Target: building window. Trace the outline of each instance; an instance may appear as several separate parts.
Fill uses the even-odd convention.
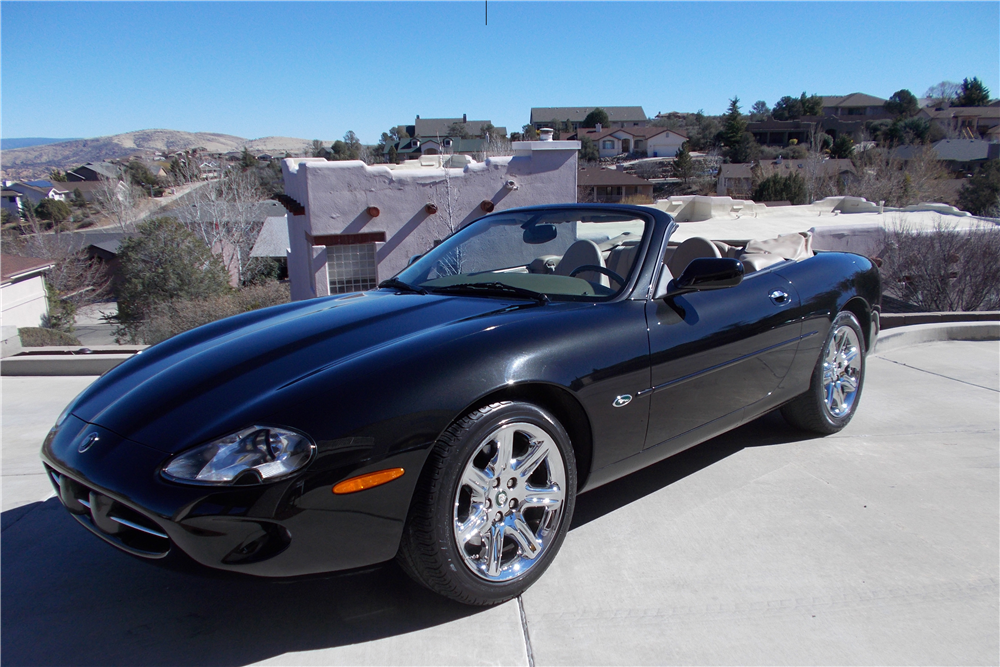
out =
[[[327,245],[327,253],[330,294],[340,294],[366,290],[375,288],[378,283],[376,251],[376,243],[346,245]]]
[[[607,139],[602,142],[602,148],[607,149],[613,149],[614,147],[614,141],[609,139]]]

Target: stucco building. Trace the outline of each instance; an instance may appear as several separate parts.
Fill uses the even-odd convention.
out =
[[[359,161],[330,162],[320,158],[289,158],[282,161],[289,236],[287,256],[292,300],[370,289],[405,267],[410,257],[424,252],[449,234],[492,211],[539,204],[576,202],[577,195],[577,154],[579,141],[549,141],[513,142],[514,156],[491,157],[480,163],[465,155],[428,155],[399,165],[367,165]]]

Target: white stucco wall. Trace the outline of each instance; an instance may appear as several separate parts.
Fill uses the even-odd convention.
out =
[[[3,285],[0,289],[0,325],[7,327],[41,327],[42,317],[48,314],[44,280],[43,276],[37,275],[27,279]]]
[[[400,165],[367,165],[359,161],[330,162],[319,158],[290,158],[283,161],[285,193],[305,207],[305,215],[289,215],[289,274],[293,300],[323,295],[328,288],[324,246],[313,246],[309,239],[327,235],[385,232],[386,241],[377,247],[378,280],[389,278],[405,267],[410,257],[427,251],[438,240],[488,213],[479,206],[484,201],[492,202],[495,211],[530,205],[576,202],[578,141],[539,141],[514,143],[515,155],[490,158],[481,163],[470,160],[463,168],[441,168],[438,156],[424,159],[424,167],[413,161]],[[368,215],[368,207],[377,207],[381,213],[376,217]],[[428,203],[437,207],[437,213],[427,213]],[[517,184],[515,189],[506,187],[509,180]]]

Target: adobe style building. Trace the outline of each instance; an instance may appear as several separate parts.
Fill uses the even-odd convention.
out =
[[[532,205],[576,202],[579,141],[549,141],[513,142],[514,156],[492,157],[481,163],[465,155],[428,155],[397,165],[367,165],[360,161],[327,161],[321,158],[287,158],[282,163],[285,191],[282,201],[288,210],[288,270],[293,300],[371,289],[404,268],[411,257],[425,252],[448,235],[492,211]]]

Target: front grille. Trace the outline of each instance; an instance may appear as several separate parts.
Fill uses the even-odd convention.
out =
[[[150,517],[78,481],[60,473],[46,466],[50,478],[63,505],[84,527],[111,544],[134,555],[147,558],[162,558],[170,551],[170,540],[165,531]]]

